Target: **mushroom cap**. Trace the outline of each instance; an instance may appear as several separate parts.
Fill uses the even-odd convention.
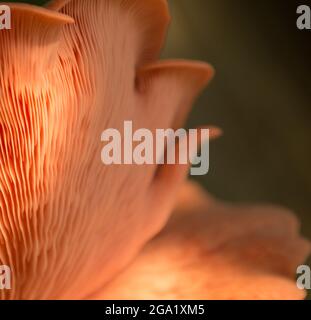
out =
[[[18,299],[79,298],[89,294],[108,281],[132,259],[146,242],[162,229],[172,211],[177,191],[187,174],[187,166],[177,166],[166,170],[155,165],[137,166],[105,166],[101,161],[101,132],[108,128],[122,129],[125,120],[132,120],[135,128],[147,128],[151,130],[174,127],[184,121],[195,98],[214,74],[212,68],[206,63],[183,61],[157,61],[170,19],[166,0],[73,0],[69,1],[54,1],[43,8],[25,4],[8,4],[12,12],[12,29],[0,31],[0,133],[0,263],[11,267],[13,274],[13,290],[0,292],[1,297]]]
[[[89,297],[100,291],[100,296],[121,298],[129,295],[118,284],[105,286],[133,260],[149,240],[164,228],[176,204],[183,203],[179,196],[188,172],[188,165],[104,166],[101,160],[101,134],[104,129],[113,128],[123,131],[124,120],[132,120],[135,128],[147,128],[153,132],[158,128],[177,128],[185,122],[194,100],[213,76],[213,68],[206,63],[178,60],[158,61],[170,19],[166,0],[55,0],[43,8],[25,4],[9,4],[12,12],[12,29],[0,31],[0,265],[9,265],[13,273],[12,291],[0,291],[0,299],[75,299]],[[155,257],[166,265],[173,263],[179,279],[189,274],[180,271],[179,254],[189,254],[188,260],[202,258],[203,264],[189,269],[191,277],[204,280],[203,287],[211,285],[213,296],[202,289],[176,287],[175,291],[164,285],[167,296],[188,297],[220,297],[213,281],[214,263],[218,264],[221,270],[242,276],[241,270],[246,266],[237,262],[244,258],[254,267],[253,261],[261,261],[265,276],[260,277],[260,268],[253,270],[257,279],[266,284],[262,292],[268,292],[270,279],[278,280],[296,297],[297,292],[282,275],[292,270],[293,263],[284,252],[280,241],[289,236],[295,240],[289,250],[297,255],[297,262],[306,252],[305,242],[299,238],[291,220],[280,229],[283,234],[277,234],[273,222],[287,220],[287,214],[258,217],[256,213],[251,214],[252,220],[244,213],[238,214],[236,224],[227,223],[227,207],[215,205],[212,209],[219,214],[204,216],[205,204],[196,208],[197,200],[201,204],[201,191],[188,192],[196,206],[190,210],[194,215],[183,214],[175,216],[162,235],[149,245],[138,259],[138,266],[131,275]],[[142,273],[144,287],[141,293],[143,297],[153,296],[155,284],[149,276],[155,274],[166,275],[157,262],[153,270]],[[269,248],[272,243],[272,257],[278,256],[285,265],[279,268],[278,259],[273,259],[273,266],[260,256],[260,248]],[[255,255],[252,259],[252,247],[246,245],[247,236],[254,236]],[[253,223],[254,233],[243,233],[246,221]],[[210,253],[213,247],[220,254],[215,258]],[[265,232],[262,227],[265,222],[272,227]],[[169,262],[171,252],[179,259]],[[126,281],[127,289],[132,286],[130,276]],[[240,234],[243,241],[230,241]],[[194,226],[190,233],[187,222]],[[224,242],[228,244],[228,249],[221,248]],[[266,258],[271,253],[263,251]],[[242,281],[237,280],[236,285],[242,285]]]
[[[299,232],[299,223],[293,214],[287,210],[275,206],[263,205],[240,205],[221,202],[209,195],[195,183],[189,182],[183,186],[173,215],[164,230],[147,245],[130,266],[108,284],[89,298],[94,299],[144,299],[157,300],[161,299],[200,300],[283,300],[304,299],[306,292],[299,289],[294,281],[297,268],[305,259],[310,252],[310,242],[300,237]]]

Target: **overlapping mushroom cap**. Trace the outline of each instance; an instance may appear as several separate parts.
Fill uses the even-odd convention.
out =
[[[1,298],[83,298],[89,296],[104,285],[129,263],[147,241],[163,228],[177,200],[178,191],[187,173],[187,166],[103,166],[100,156],[102,146],[100,139],[102,131],[107,128],[123,129],[124,120],[132,120],[135,128],[177,128],[183,124],[194,99],[213,75],[212,67],[204,63],[181,61],[157,61],[164,39],[169,19],[166,0],[60,0],[52,2],[45,8],[22,4],[9,4],[12,11],[12,29],[0,32],[0,218],[0,264],[10,265],[13,272],[13,287],[11,291],[0,291]]]
[[[228,203],[223,203],[206,194],[200,187],[192,183],[185,183],[179,197],[175,212],[167,225],[161,233],[147,245],[141,253],[128,268],[106,286],[89,297],[95,299],[182,299],[235,300],[239,299],[254,300],[263,299],[267,300],[301,299],[305,298],[305,292],[299,289],[294,281],[297,266],[301,264],[310,250],[310,243],[299,236],[299,225],[292,213],[279,207],[271,206],[232,205]]]

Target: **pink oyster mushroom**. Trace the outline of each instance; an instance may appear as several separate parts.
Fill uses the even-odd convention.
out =
[[[297,288],[294,280],[295,270],[309,252],[309,244],[299,237],[296,220],[287,212],[278,208],[235,206],[225,205],[213,199],[186,181],[188,168],[184,165],[168,166],[103,166],[100,157],[102,144],[99,138],[104,128],[122,129],[125,120],[132,120],[136,128],[177,128],[183,125],[194,100],[212,77],[213,69],[206,63],[185,61],[158,61],[169,21],[168,5],[164,0],[55,0],[45,8],[24,4],[9,4],[12,11],[12,29],[0,31],[0,265],[9,265],[12,270],[12,290],[0,290],[0,299],[7,299],[166,298],[251,299],[264,298],[301,299],[305,293]],[[214,128],[215,137],[220,133]]]

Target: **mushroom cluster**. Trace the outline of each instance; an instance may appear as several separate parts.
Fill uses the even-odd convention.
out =
[[[0,290],[0,299],[41,299],[134,298],[133,293],[139,298],[302,298],[305,293],[298,289],[294,281],[295,270],[309,252],[309,243],[300,238],[296,221],[288,212],[278,209],[224,205],[211,198],[198,188],[186,181],[188,165],[167,166],[163,165],[104,166],[101,161],[101,132],[107,128],[121,129],[125,120],[133,120],[137,128],[147,128],[152,131],[158,128],[177,128],[183,125],[195,98],[213,77],[213,70],[207,63],[186,61],[158,61],[170,18],[166,0],[54,0],[44,8],[26,4],[7,3],[11,10],[11,29],[0,31],[0,263],[12,269],[12,290]]]

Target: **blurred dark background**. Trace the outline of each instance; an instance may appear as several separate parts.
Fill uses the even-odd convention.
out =
[[[311,44],[311,31],[299,31],[296,26],[297,16],[296,11],[298,6],[302,4],[311,6],[311,0],[296,1],[292,0],[169,0],[173,19],[165,52],[164,57],[197,59],[210,62],[216,68],[216,77],[198,101],[190,119],[189,126],[193,127],[207,123],[220,126],[224,131],[224,136],[211,144],[211,169],[208,175],[199,179],[214,195],[229,201],[269,202],[289,207],[298,214],[301,220],[304,236],[311,238]]]
[[[261,1],[227,0],[170,0],[173,17],[174,17],[164,57],[182,57],[209,61],[215,68],[217,73],[215,78],[198,102],[189,124],[193,126],[206,122],[218,125],[224,129],[225,136],[212,145],[210,174],[200,179],[211,191],[228,200],[271,201],[289,206],[304,214],[305,223],[311,225],[311,204],[309,199],[311,192],[311,77],[311,31],[297,31],[296,26],[296,8],[295,1],[290,5],[278,0]]]
[[[208,123],[220,126],[224,131],[224,136],[211,144],[211,169],[208,175],[199,179],[210,192],[223,199],[231,201],[262,202],[270,202],[288,207],[297,213],[301,220],[304,235],[311,239],[311,105],[311,31],[299,31],[296,26],[297,15],[296,10],[299,4],[311,5],[311,0],[234,0],[169,0],[173,19],[166,48],[163,57],[168,58],[185,58],[209,61],[215,68],[217,73],[214,80],[198,101],[189,122],[190,127]],[[28,0],[23,2],[42,4],[45,0],[33,1]]]

